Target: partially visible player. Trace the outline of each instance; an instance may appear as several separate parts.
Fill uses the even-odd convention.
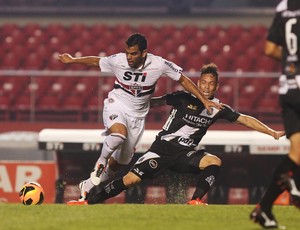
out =
[[[182,85],[184,89],[196,96],[198,100],[202,101],[205,107],[210,111],[212,107],[221,108],[221,105],[206,99],[200,92],[195,84],[187,77],[182,72],[182,68],[171,62],[161,57],[151,54],[147,52],[147,40],[143,35],[136,33],[128,38],[125,45],[125,53],[120,53],[105,57],[88,56],[86,57],[74,57],[69,54],[61,54],[57,57],[64,63],[75,63],[98,67],[103,72],[113,72],[116,78],[114,88],[108,95],[104,102],[103,115],[103,119],[104,125],[107,130],[101,153],[89,178],[78,185],[81,191],[80,200],[85,200],[91,188],[105,181],[110,180],[121,167],[128,164],[133,156],[134,150],[140,139],[144,131],[145,118],[149,111],[150,99],[155,89],[156,84],[159,78],[164,75],[176,81]]]
[[[272,212],[273,203],[282,192],[286,189],[291,193],[292,200],[297,207],[300,208],[300,171],[299,167],[300,163],[300,0],[282,0],[277,7],[275,16],[269,32],[265,46],[265,54],[281,62],[282,68],[282,72],[279,80],[280,86],[279,90],[282,113],[287,138],[290,140],[290,151],[283,161],[278,165],[274,172],[272,180],[267,190],[259,203],[251,213],[250,218],[265,228],[277,228],[278,224]]]
[[[214,108],[210,114],[202,102],[188,92],[180,91],[163,96],[151,99],[151,106],[169,105],[173,107],[167,120],[162,130],[156,137],[149,150],[142,156],[137,161],[128,173],[124,177],[111,182],[98,192],[96,188],[89,194],[88,201],[81,202],[75,201],[68,204],[77,205],[99,203],[109,198],[117,195],[124,190],[146,179],[154,178],[166,171],[169,170],[179,173],[199,175],[197,182],[196,189],[191,199],[187,204],[194,205],[203,205],[202,198],[214,184],[217,177],[221,164],[221,160],[216,156],[209,153],[204,149],[198,149],[197,147],[210,126],[218,119],[223,119],[240,124],[255,130],[269,135],[276,139],[285,135],[284,131],[275,131],[253,117],[239,113],[235,111],[226,104],[222,110]],[[219,78],[218,69],[216,65],[212,63],[202,67],[201,71],[201,75],[198,81],[198,88],[206,98],[218,102],[220,101],[214,95],[219,86]]]

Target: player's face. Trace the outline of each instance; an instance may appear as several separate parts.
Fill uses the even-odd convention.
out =
[[[126,56],[128,64],[131,68],[138,68],[144,64],[144,62],[146,55],[146,51],[145,49],[142,53],[139,49],[138,45],[133,45],[135,46],[129,47],[127,46],[125,49]]]
[[[201,75],[199,80],[198,81],[198,87],[205,97],[205,98],[209,99],[213,97],[219,86],[218,82],[217,81],[216,77],[215,77],[211,74],[204,74],[202,75]]]

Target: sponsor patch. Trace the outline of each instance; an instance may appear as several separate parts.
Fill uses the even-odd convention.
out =
[[[154,169],[157,168],[158,164],[156,160],[152,159],[149,161],[149,166]]]
[[[195,106],[191,104],[190,104],[186,107],[189,109],[196,111],[197,110],[197,106],[195,104]]]
[[[194,142],[194,140],[189,138],[181,137],[178,138],[178,143],[184,146],[191,146]]]
[[[164,64],[165,62],[165,66],[166,65],[170,68],[175,72],[177,72],[181,73],[181,70],[176,68],[173,64],[173,63],[170,62],[165,60]]]

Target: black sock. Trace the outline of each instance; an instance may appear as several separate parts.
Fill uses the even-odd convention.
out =
[[[277,198],[285,189],[281,188],[280,184],[281,176],[289,172],[294,172],[297,168],[298,166],[287,156],[286,156],[277,167],[274,172],[273,174],[273,178],[263,197],[260,202],[260,205],[263,210],[268,213],[271,213],[271,210],[274,202]]]
[[[123,178],[120,178],[113,181],[106,185],[103,189],[99,191],[95,194],[90,194],[92,195],[88,196],[88,204],[95,204],[100,203],[107,199],[115,196],[121,193],[122,191],[127,189],[123,182]]]
[[[293,177],[295,182],[298,189],[300,189],[300,166],[298,166],[298,167],[295,171]]]
[[[218,175],[220,166],[216,165],[209,165],[211,166],[207,166],[203,171],[202,170],[197,181],[196,189],[193,195],[192,200],[199,198],[201,199],[209,190],[212,186],[216,180],[217,176]]]

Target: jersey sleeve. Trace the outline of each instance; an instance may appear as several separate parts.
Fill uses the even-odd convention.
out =
[[[180,79],[182,72],[182,68],[177,65],[174,63],[163,58],[162,57],[161,63],[162,61],[161,65],[162,71],[162,75],[165,75],[176,81],[178,81]]]
[[[272,23],[269,29],[268,35],[267,36],[267,40],[272,42],[278,45],[282,45],[282,40],[280,31],[281,25],[280,27],[281,19],[280,15],[278,12],[273,19]]]
[[[220,119],[224,119],[231,122],[234,122],[239,118],[240,114],[241,113],[239,113],[234,110],[229,106],[228,105],[224,105],[224,108],[221,110]]]
[[[115,64],[117,60],[117,54],[112,55],[107,57],[101,57],[99,63],[100,68],[101,72],[113,72],[113,67]]]
[[[178,105],[182,98],[183,97],[187,94],[183,91],[176,91],[178,92],[169,93],[171,94],[166,94],[166,104],[169,105],[173,106]]]

